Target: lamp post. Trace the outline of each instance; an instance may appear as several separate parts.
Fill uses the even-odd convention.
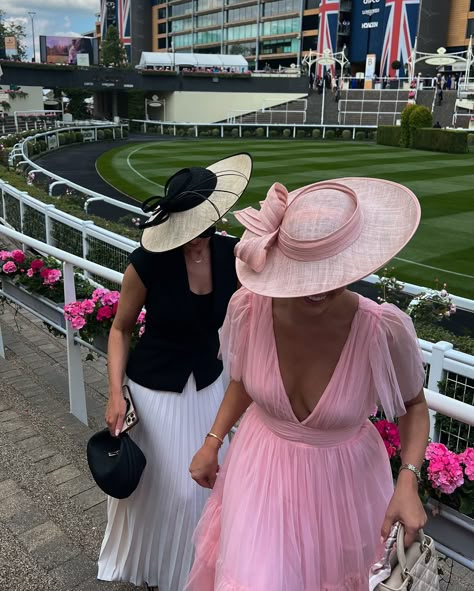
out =
[[[37,13],[33,11],[29,11],[28,13],[31,19],[32,33],[33,54],[32,58],[32,62],[36,62],[35,46],[35,42],[34,23],[34,17]]]

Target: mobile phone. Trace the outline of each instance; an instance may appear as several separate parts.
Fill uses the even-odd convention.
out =
[[[123,425],[121,430],[121,434],[125,433],[138,423],[139,420],[138,417],[130,390],[125,384],[122,388],[123,395],[126,403],[126,413],[124,419]]]

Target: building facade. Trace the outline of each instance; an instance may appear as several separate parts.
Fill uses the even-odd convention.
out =
[[[133,64],[138,63],[142,51],[193,52],[227,54],[232,53],[244,55],[253,69],[282,66],[299,65],[304,55],[311,51],[323,52],[326,48],[332,52],[344,50],[352,65],[353,72],[362,70],[368,54],[375,54],[377,63],[376,71],[381,75],[394,74],[393,63],[400,62],[402,72],[418,36],[418,51],[435,52],[439,46],[460,50],[465,48],[474,29],[474,0],[362,0],[102,0],[101,23],[102,37],[111,23],[116,25]]]

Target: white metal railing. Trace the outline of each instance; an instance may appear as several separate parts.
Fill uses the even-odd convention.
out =
[[[474,379],[474,357],[452,350],[452,344],[442,342],[434,344],[420,340],[425,361],[430,367],[428,387],[426,393],[428,404],[432,414],[439,412],[474,428],[474,406],[451,398],[438,392],[438,383],[449,370],[454,369],[462,376],[468,379]],[[75,301],[74,268],[79,268],[88,273],[120,285],[123,278],[122,274],[41,242],[14,230],[0,226],[0,234],[19,243],[62,261],[64,273],[64,300],[65,304]],[[71,412],[83,422],[87,424],[87,413],[82,361],[79,344],[91,346],[80,339],[69,323],[66,323],[66,328],[54,326],[66,336],[70,403]],[[432,436],[436,436],[432,419]],[[46,322],[52,324],[50,320],[40,316]],[[29,310],[37,315],[35,310]],[[25,305],[18,301],[18,305]],[[11,297],[4,293],[2,288],[2,294]]]
[[[0,226],[0,234],[45,254],[54,257],[63,262],[64,294],[64,303],[68,304],[76,300],[74,277],[74,267],[79,268],[92,275],[97,276],[120,285],[122,281],[123,275],[117,272],[41,242],[14,230]],[[79,344],[89,345],[80,339],[70,323],[66,323],[65,329],[60,326],[54,327],[65,335],[67,346],[68,380],[71,413],[84,423],[88,423],[82,359]],[[46,322],[52,324],[47,318],[41,318]],[[36,313],[35,309],[29,311]],[[2,294],[7,296],[2,289]],[[16,302],[21,306],[21,302]]]
[[[158,128],[161,135],[163,135],[165,130],[172,136],[179,137],[178,131],[183,130],[188,136],[191,129],[193,137],[199,137],[199,129],[218,129],[218,137],[225,137],[225,130],[236,128],[238,131],[238,138],[244,137],[245,128],[260,128],[265,129],[265,138],[271,138],[270,130],[275,128],[282,129],[289,129],[291,137],[296,138],[298,130],[303,129],[309,131],[315,129],[322,130],[322,137],[325,138],[327,129],[340,129],[342,128],[352,130],[352,137],[355,138],[355,135],[358,130],[377,129],[377,125],[357,125],[349,124],[345,125],[333,124],[326,124],[288,123],[286,124],[276,123],[194,123],[190,122],[182,123],[160,121],[132,119],[130,123],[137,124],[145,134],[149,129]]]
[[[96,225],[92,222],[78,218],[62,211],[51,204],[46,204],[10,185],[4,181],[0,180],[0,216],[12,227],[16,230],[25,233],[29,233],[31,237],[40,240],[48,245],[71,251],[85,259],[99,263],[105,263],[110,267],[120,271],[124,271],[128,258],[128,254],[138,246],[137,242]]]

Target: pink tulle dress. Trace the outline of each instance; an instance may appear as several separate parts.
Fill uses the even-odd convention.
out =
[[[425,379],[422,360],[411,319],[393,305],[380,305],[362,297],[338,363],[322,397],[313,412],[302,423],[296,418],[284,389],[279,368],[273,328],[272,300],[252,293],[242,288],[232,297],[221,337],[221,349],[226,368],[233,379],[242,381],[253,400],[235,435],[195,533],[196,555],[185,591],[368,591],[368,569],[379,558],[381,525],[394,488],[388,458],[381,436],[367,418],[378,403],[390,418],[405,413],[405,403],[419,393]]]

